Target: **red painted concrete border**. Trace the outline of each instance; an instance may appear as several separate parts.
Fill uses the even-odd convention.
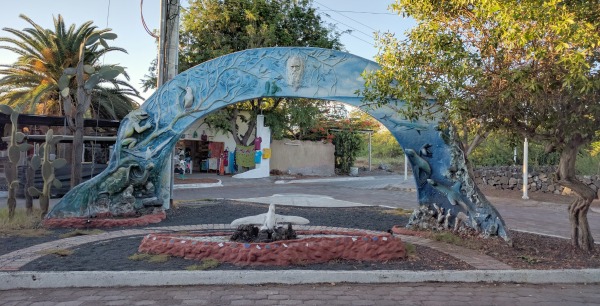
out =
[[[371,261],[384,261],[405,258],[406,254],[403,241],[388,234],[374,235],[352,232],[320,231],[316,232],[306,231],[299,231],[299,234],[325,234],[354,235],[343,237],[315,237],[265,243],[211,242],[186,240],[186,237],[217,236],[217,233],[199,235],[193,234],[147,234],[137,250],[142,253],[157,254],[164,254],[188,259],[201,260],[211,258],[219,261],[240,265],[271,265],[282,266],[303,264],[322,263],[337,259]]]
[[[147,225],[153,223],[158,223],[166,218],[166,213],[162,211],[158,213],[132,218],[110,218],[110,216],[106,216],[93,218],[52,218],[43,220],[43,226],[50,228],[103,228],[118,227],[141,226]]]

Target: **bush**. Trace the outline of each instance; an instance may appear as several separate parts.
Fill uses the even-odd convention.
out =
[[[339,170],[341,173],[348,174],[356,159],[363,143],[362,137],[356,132],[344,130],[333,133],[334,137],[332,142],[335,147],[335,168]]]

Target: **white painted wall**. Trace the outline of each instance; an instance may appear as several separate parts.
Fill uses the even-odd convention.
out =
[[[244,179],[251,178],[260,178],[269,177],[270,173],[270,158],[266,159],[262,159],[260,163],[256,164],[255,168],[242,173],[237,174],[232,177],[236,178],[240,178]],[[261,150],[266,148],[270,148],[271,140],[271,132],[270,128],[264,125],[264,115],[258,115],[257,118],[256,136],[262,138],[261,146]]]
[[[185,139],[193,139],[194,130],[195,132],[196,130],[199,140],[203,131],[204,131],[209,138],[208,139],[209,141],[220,142],[224,142],[225,147],[228,151],[232,151],[235,149],[236,145],[235,141],[233,137],[229,132],[225,134],[209,128],[207,124],[205,124],[203,119],[202,119],[190,126],[185,132]],[[240,133],[244,133],[247,131],[248,127],[247,123],[239,121],[237,122]],[[254,138],[255,131],[253,131],[253,134],[250,139]],[[249,116],[248,111],[243,115]]]

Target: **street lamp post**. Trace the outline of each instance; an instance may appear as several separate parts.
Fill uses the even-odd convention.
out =
[[[523,194],[522,199],[526,199],[525,200],[529,199],[528,194],[528,140],[526,137],[524,141],[523,163],[523,167],[522,171],[523,175]]]

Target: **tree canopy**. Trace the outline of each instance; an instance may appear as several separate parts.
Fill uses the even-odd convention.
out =
[[[597,1],[559,0],[528,0],[522,1],[472,0],[428,1],[414,0],[398,0],[390,7],[400,14],[417,20],[416,27],[407,32],[407,39],[401,41],[390,34],[379,35],[380,53],[377,58],[383,69],[368,77],[368,88],[364,93],[369,100],[385,103],[390,96],[406,101],[408,106],[401,112],[409,118],[432,116],[432,110],[442,112],[448,119],[463,122],[474,120],[480,130],[498,130],[534,139],[546,145],[548,151],[558,151],[561,155],[557,177],[560,183],[576,192],[581,198],[571,206],[572,236],[574,244],[587,249],[593,246],[586,219],[587,209],[596,193],[575,179],[575,158],[580,147],[591,142],[600,123],[599,79],[600,33],[600,6]],[[427,97],[434,97],[437,107],[431,108]]]
[[[65,69],[76,65],[79,60],[80,46],[92,33],[104,33],[116,37],[115,33],[110,33],[110,29],[98,30],[89,20],[78,27],[74,25],[67,27],[61,15],[54,19],[54,29],[45,29],[26,16],[19,16],[32,26],[21,30],[9,28],[3,29],[15,37],[0,37],[0,48],[12,51],[20,56],[14,64],[0,66],[0,75],[4,75],[0,81],[0,102],[29,112],[41,114],[64,115],[65,111],[60,102],[59,80]],[[93,114],[105,119],[121,119],[138,104],[132,99],[139,96],[135,88],[125,81],[116,79],[101,81],[93,88],[91,106]],[[121,48],[98,44],[88,45],[83,62],[97,70],[111,69],[115,65],[103,64],[101,60],[105,54],[114,51],[127,52]],[[124,73],[125,79],[129,79],[128,75]]]

